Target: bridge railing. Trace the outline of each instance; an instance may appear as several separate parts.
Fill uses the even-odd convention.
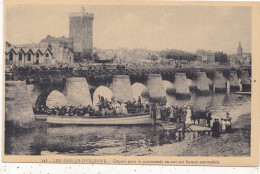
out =
[[[63,70],[27,70],[7,71],[5,72],[6,80],[26,80],[30,82],[33,81],[41,81],[41,79],[48,79],[48,78],[61,80],[62,79],[73,77],[85,77],[90,79],[111,78],[115,75],[124,75],[139,76],[143,76],[149,74],[153,74],[171,75],[176,72],[185,72],[192,73],[200,71],[208,72],[209,71],[223,71],[230,70],[234,71],[239,70],[247,70],[251,69],[251,66],[237,66],[235,67],[233,66],[220,65],[215,67],[206,67],[208,66],[200,67],[174,67],[168,66],[164,68],[159,67],[153,68],[128,68],[130,67],[115,69],[90,69],[86,70],[82,69],[76,70],[71,69]]]

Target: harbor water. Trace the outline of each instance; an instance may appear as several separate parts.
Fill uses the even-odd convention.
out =
[[[162,126],[83,126],[72,126],[50,127],[43,121],[35,121],[35,128],[23,131],[17,131],[7,130],[5,136],[5,153],[13,155],[44,155],[53,154],[76,155],[114,155],[119,153],[124,154],[125,145],[129,152],[142,148],[148,151],[150,146],[161,146],[165,144],[178,143],[172,133],[165,131]],[[213,119],[225,117],[225,113],[229,112],[233,122],[235,122],[240,115],[251,113],[251,97],[246,95],[240,95],[233,93],[224,93],[216,94],[212,93],[208,96],[199,96],[194,93],[191,93],[191,99],[187,100],[178,100],[173,96],[167,96],[167,106],[177,105],[182,106],[186,105],[201,109],[208,107],[212,114]]]

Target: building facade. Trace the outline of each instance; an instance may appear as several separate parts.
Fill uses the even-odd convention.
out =
[[[50,36],[48,36],[38,44],[13,45],[7,42],[6,41],[5,54],[6,65],[27,66],[49,66],[61,64],[70,64],[74,63],[74,55],[70,48],[67,47],[56,41],[60,39],[58,39]]]
[[[16,47],[12,45],[10,45],[6,47],[5,53],[6,59],[5,57],[6,63],[6,65],[26,66],[34,66],[34,65],[38,66],[42,66],[53,65],[56,63],[52,51],[48,48],[40,48],[34,47],[30,48],[22,47]]]
[[[210,51],[198,50],[197,50],[195,54],[196,54],[198,58],[197,59],[198,62],[202,64],[214,64],[215,62],[215,57],[214,53]]]
[[[71,64],[75,62],[81,62],[85,60],[90,61],[94,61],[93,56],[93,23],[94,15],[90,13],[86,13],[84,8],[82,8],[80,13],[70,13],[69,16],[70,21],[69,26],[69,37],[53,37],[49,35],[45,38],[41,40],[38,44],[32,44],[14,45],[6,42],[5,56],[6,54],[6,64],[9,65],[13,64],[18,66],[37,65],[42,65],[67,64]]]

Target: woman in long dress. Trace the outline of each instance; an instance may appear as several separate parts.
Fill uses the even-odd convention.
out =
[[[191,111],[189,107],[188,107],[186,111],[186,117],[185,124],[188,125],[192,124],[191,115]]]
[[[127,113],[128,115],[126,105],[124,101],[121,105],[122,111],[122,113],[126,115]]]

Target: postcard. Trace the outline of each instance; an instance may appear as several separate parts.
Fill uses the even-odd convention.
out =
[[[67,163],[72,164],[115,164],[138,165],[258,166],[259,161],[259,93],[257,79],[260,51],[259,47],[260,27],[260,4],[256,2],[215,2],[109,1],[90,2],[74,1],[54,1],[6,0],[4,6],[4,48],[3,59],[5,79],[3,83],[3,147],[2,152],[3,162]]]

